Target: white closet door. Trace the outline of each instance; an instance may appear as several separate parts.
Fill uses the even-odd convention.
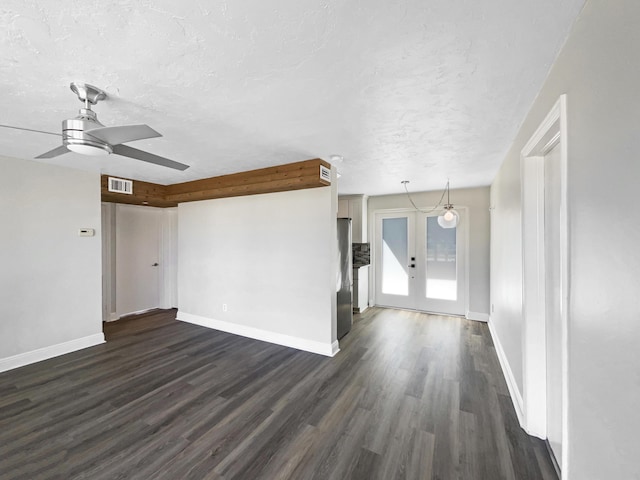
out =
[[[154,208],[118,204],[116,211],[116,311],[119,316],[160,307],[160,264],[161,210]]]

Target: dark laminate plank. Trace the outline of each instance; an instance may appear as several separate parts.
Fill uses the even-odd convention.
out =
[[[462,478],[472,478],[474,474],[480,477],[481,465],[481,459],[480,446],[477,441],[478,437],[478,429],[476,415],[462,410],[459,417],[460,439],[461,443],[460,448],[460,468]]]
[[[334,407],[328,411],[317,424],[316,435],[297,465],[292,469],[290,479],[307,479],[316,478],[317,472],[320,467],[327,469],[331,467],[331,457],[337,453],[334,448],[343,434],[347,424],[359,408],[358,403],[362,395],[362,388],[356,384],[350,384],[338,394],[335,400]]]
[[[259,473],[256,479],[270,480],[274,479],[283,480],[294,480],[300,478],[295,476],[293,472],[301,463],[301,461],[312,447],[315,441],[320,435],[316,427],[305,425],[299,432],[294,442],[290,442],[288,445],[281,447]]]
[[[356,468],[359,454],[360,454],[362,442],[368,425],[372,419],[372,412],[361,408],[356,408],[345,420],[345,424],[336,440],[329,448],[325,448],[326,453],[316,468],[314,478],[320,480],[329,478],[334,479],[352,478],[352,472]]]
[[[379,471],[380,455],[374,453],[364,448],[361,448],[354,468],[350,478],[353,480],[369,480],[374,478],[376,472]]]
[[[394,432],[402,412],[405,396],[404,392],[409,378],[408,372],[402,371],[398,371],[396,377],[388,382],[385,390],[381,391],[375,404],[372,410],[372,414],[376,421],[371,423],[364,440],[364,447],[375,453],[382,454],[387,446],[389,441],[389,436]]]
[[[458,421],[460,411],[458,407],[459,403],[459,389],[458,382],[442,378],[435,401],[436,406],[434,418],[434,436],[435,440],[433,457],[434,461],[432,468],[432,478],[439,480],[457,478],[459,470],[459,431]]]
[[[415,479],[432,479],[432,470],[435,438],[433,434],[419,429],[412,429],[411,437],[409,444],[410,451],[407,452],[408,458],[408,462],[403,476],[396,478]]]
[[[61,395],[62,399],[54,397],[50,403],[52,409],[48,411],[46,403],[41,405],[41,411],[36,418],[41,421],[35,423],[27,422],[18,424],[10,431],[19,433],[23,431],[31,432],[26,436],[21,437],[19,441],[11,444],[15,449],[27,447],[32,449],[37,442],[42,445],[51,444],[47,448],[56,448],[56,443],[51,443],[49,439],[55,434],[56,441],[58,436],[71,425],[77,423],[77,417],[89,413],[82,422],[81,430],[97,430],[102,424],[107,423],[113,425],[118,424],[112,420],[112,412],[122,406],[124,402],[143,400],[157,390],[156,386],[165,385],[175,379],[179,381],[182,375],[207,360],[203,358],[194,363],[193,358],[187,364],[181,364],[177,359],[173,363],[168,360],[159,365],[150,368],[148,375],[137,375],[132,378],[123,379],[121,385],[114,385],[113,381],[105,382],[106,388],[94,388],[90,391],[82,392],[76,392],[72,389]],[[122,421],[128,421],[128,414],[125,408]],[[95,410],[102,410],[101,415],[95,415]],[[74,437],[78,438],[81,433],[77,430]],[[4,447],[0,447],[0,455],[4,453]],[[109,414],[105,415],[104,408],[108,408]],[[174,371],[177,365],[182,365],[180,369]]]
[[[178,478],[182,479],[205,478],[208,472],[213,472],[220,463],[224,460],[261,425],[271,416],[272,412],[268,409],[251,406],[246,410],[228,420],[216,428],[209,431],[194,442],[190,442],[188,447],[183,450],[180,454],[156,471],[151,478],[164,479],[168,480]]]
[[[406,394],[419,398],[423,397],[429,366],[433,361],[434,356],[432,350],[428,347],[422,347],[419,352],[417,361],[412,370],[412,377],[409,382],[406,392]]]
[[[542,473],[539,466],[537,457],[534,452],[535,448],[545,448],[542,440],[522,436],[510,399],[500,394],[498,397],[499,406],[504,417],[504,428],[509,441],[509,453],[511,457],[511,463],[514,468],[514,478],[521,480],[530,480],[542,478]],[[525,441],[531,448],[522,448]]]
[[[317,479],[519,479],[555,480],[555,473],[543,443],[526,435],[519,427],[486,325],[457,318],[373,307],[357,317],[352,332],[340,342],[341,352],[333,359],[175,321],[175,311],[157,311],[105,325],[106,344],[0,374],[0,479],[25,479],[95,480],[128,479],[296,480]]]
[[[418,400],[410,396],[403,396],[399,402],[399,407],[392,422],[388,427],[387,434],[382,445],[379,466],[373,478],[380,479],[406,478],[407,467],[412,461],[412,455],[413,451],[411,443],[414,439],[413,419],[417,404],[419,404]]]
[[[154,478],[153,474],[166,463],[168,457],[179,455],[190,442],[180,437],[158,436],[145,442],[136,443],[129,448],[122,450],[115,455],[99,463],[92,468],[85,470],[73,478],[73,480],[98,480],[131,479],[145,480]]]

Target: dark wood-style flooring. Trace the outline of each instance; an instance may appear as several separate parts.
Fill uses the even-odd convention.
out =
[[[0,374],[0,479],[154,479],[180,480],[187,479],[382,479],[412,479],[535,480],[556,478],[543,442],[528,436],[520,430],[486,325],[464,319],[377,308],[356,317],[353,330],[341,342],[341,352],[333,359],[175,321],[173,309],[105,325],[106,344]]]

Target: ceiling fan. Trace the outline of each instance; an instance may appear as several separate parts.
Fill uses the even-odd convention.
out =
[[[189,166],[157,155],[124,145],[124,143],[148,138],[163,136],[146,124],[106,127],[99,122],[96,114],[90,107],[107,97],[106,93],[100,89],[89,84],[72,82],[70,88],[84,104],[77,117],[62,121],[62,145],[34,158],[40,159],[57,157],[70,151],[86,155],[100,156],[113,153],[138,160],[178,170],[186,170]],[[46,132],[24,128],[2,125],[4,127],[50,134],[53,132]]]

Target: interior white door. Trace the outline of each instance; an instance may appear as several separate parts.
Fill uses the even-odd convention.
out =
[[[562,353],[561,278],[560,207],[560,189],[561,169],[560,146],[558,145],[545,156],[544,163],[544,222],[545,290],[546,353],[547,377],[547,438],[558,463],[562,464]]]
[[[117,204],[116,213],[116,311],[119,316],[160,307],[160,265],[161,213],[159,209],[129,205]]]
[[[444,229],[437,224],[437,214],[429,214],[418,212],[405,212],[401,213],[376,213],[376,237],[374,257],[375,261],[376,301],[377,305],[419,310],[429,312],[462,315],[466,310],[465,253],[466,249],[463,216],[457,228]]]

